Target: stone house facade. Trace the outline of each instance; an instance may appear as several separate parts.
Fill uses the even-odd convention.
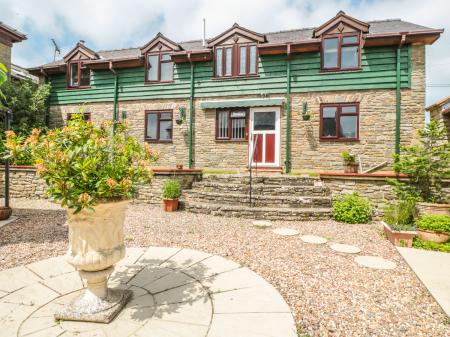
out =
[[[0,63],[4,64],[9,72],[11,69],[11,50],[14,43],[20,42],[26,39],[26,36],[22,33],[7,25],[0,21]]]
[[[450,141],[450,96],[449,96],[433,104],[426,108],[427,111],[429,111],[431,120],[434,120],[444,126],[447,132],[447,141]]]
[[[429,28],[398,20],[362,22],[341,12],[318,28],[261,34],[235,24],[222,34],[206,41],[174,42],[160,34],[141,48],[96,52],[88,48],[81,42],[61,60],[31,69],[31,73],[44,75],[52,83],[50,126],[59,126],[67,122],[69,116],[82,108],[86,117],[97,123],[104,119],[124,120],[129,124],[131,134],[143,142],[148,142],[162,153],[159,165],[172,166],[179,164],[199,168],[228,168],[245,170],[251,165],[273,170],[330,171],[342,169],[341,152],[350,151],[358,156],[364,170],[390,161],[397,147],[415,142],[417,131],[424,125],[425,95],[425,46],[434,43],[443,31]]]

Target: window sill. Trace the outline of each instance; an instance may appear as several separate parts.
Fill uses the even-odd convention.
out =
[[[357,72],[362,72],[363,70],[363,68],[361,67],[357,68],[345,69],[331,69],[329,70],[325,69],[321,69],[319,73],[322,74],[329,74],[340,73]]]
[[[358,139],[360,138],[320,138],[320,141],[323,142],[351,142],[353,143],[361,141]]]
[[[85,86],[77,87],[73,87],[67,86],[66,89],[69,90],[84,90],[91,89],[91,86]]]
[[[235,139],[217,139],[217,138],[214,140],[218,143],[246,143],[249,141],[246,139],[239,139],[241,140]]]
[[[166,81],[144,81],[145,85],[160,84],[168,84],[173,83],[176,81],[174,80],[170,80]]]
[[[152,143],[170,144],[174,143],[173,142],[173,140],[157,140],[145,139],[145,142]]]
[[[249,74],[251,75],[246,75],[230,76],[216,77],[212,77],[212,80],[217,81],[237,80],[242,79],[248,79],[255,78],[259,77],[259,74]]]

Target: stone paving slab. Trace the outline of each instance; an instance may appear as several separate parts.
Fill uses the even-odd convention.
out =
[[[450,318],[450,254],[441,252],[423,250],[411,248],[397,247],[397,249],[415,273]]]
[[[359,256],[355,258],[356,262],[361,265],[372,269],[395,269],[396,265],[396,263],[392,261],[380,257],[374,256]]]
[[[16,220],[17,220],[18,217],[16,216],[9,216],[11,217],[5,220],[1,220],[0,223],[0,228]]]
[[[251,337],[261,336],[284,337],[296,336],[294,320],[288,306],[282,297],[270,284],[249,269],[221,257],[189,249],[153,247],[132,249],[127,254],[126,261],[118,265],[109,282],[111,288],[131,289],[133,297],[127,304],[123,311],[109,324],[66,321],[56,322],[53,315],[56,310],[72,300],[81,293],[82,284],[78,273],[62,264],[63,257],[54,258],[0,272],[0,324],[2,337],[116,337],[171,337],[236,337],[240,336]],[[17,281],[17,285],[8,285],[8,279]]]

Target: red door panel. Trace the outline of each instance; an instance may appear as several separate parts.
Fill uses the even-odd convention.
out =
[[[259,134],[255,134],[257,135],[253,135],[253,143],[254,145],[257,140],[255,151],[253,155],[253,162],[256,163],[261,163],[263,159],[263,135]]]
[[[275,163],[275,134],[266,134],[265,137],[265,162],[268,163]]]

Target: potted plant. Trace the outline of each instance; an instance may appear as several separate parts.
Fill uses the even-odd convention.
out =
[[[396,246],[407,247],[412,247],[414,237],[417,233],[412,225],[413,221],[413,215],[415,208],[415,202],[412,200],[399,200],[384,208],[383,213],[383,219],[382,223],[384,228],[384,232],[389,241]]]
[[[178,210],[179,198],[181,194],[181,186],[179,181],[175,179],[170,179],[166,181],[165,182],[163,186],[163,196],[164,210],[167,212],[172,212]]]
[[[438,214],[440,215],[428,215],[421,218],[420,220],[416,221],[416,225],[418,229],[418,235],[421,240],[442,243],[448,242],[450,238],[450,216],[446,215]]]
[[[131,292],[127,290],[107,288],[107,279],[113,270],[113,265],[125,256],[123,225],[128,199],[132,198],[137,184],[151,180],[152,173],[150,164],[157,159],[147,144],[143,147],[132,137],[128,135],[125,125],[120,123],[104,122],[99,128],[88,122],[84,121],[81,114],[77,114],[65,127],[51,130],[44,134],[35,128],[21,146],[31,149],[38,175],[47,183],[47,195],[67,209],[69,230],[69,248],[66,256],[69,263],[75,267],[86,281],[87,290],[55,314],[55,319],[101,322],[107,323],[113,319],[130,297]],[[9,147],[18,146],[13,142],[14,137],[11,133]]]
[[[344,164],[344,172],[347,173],[358,173],[358,164],[356,161],[356,156],[348,151],[345,151],[341,153],[341,157],[343,158]]]
[[[435,121],[431,121],[424,129],[419,131],[420,141],[420,145],[401,148],[401,155],[394,155],[394,169],[396,173],[408,176],[408,181],[403,181],[388,179],[389,183],[393,185],[394,191],[400,199],[413,199],[417,200],[416,206],[418,217],[429,214],[445,214],[450,215],[450,210],[449,197],[442,188],[443,180],[450,176],[450,144],[446,138],[447,135],[444,127]]]

